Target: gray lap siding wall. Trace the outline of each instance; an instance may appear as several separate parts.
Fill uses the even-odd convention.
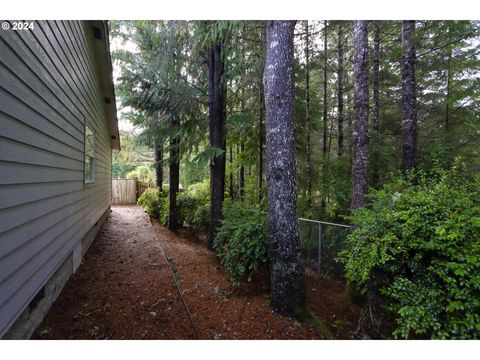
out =
[[[50,278],[80,245],[82,240],[103,216],[110,206],[111,196],[111,144],[93,49],[95,39],[89,23],[80,21],[39,21],[34,23],[34,31],[0,31],[0,338],[4,335]],[[86,125],[94,131],[96,143],[95,164],[95,183],[84,184],[84,134]]]

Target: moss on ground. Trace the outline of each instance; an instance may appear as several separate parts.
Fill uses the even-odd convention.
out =
[[[304,307],[297,308],[295,312],[295,317],[299,320],[310,325],[321,335],[327,339],[333,339],[335,338],[333,334],[319,317],[307,306],[302,306]]]

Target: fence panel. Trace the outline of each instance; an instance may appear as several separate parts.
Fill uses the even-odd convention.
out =
[[[137,182],[137,199],[142,195],[144,191],[151,187],[149,184],[138,181]]]
[[[136,204],[137,198],[137,191],[136,180],[132,179],[112,179],[112,205],[119,205]]]
[[[314,270],[318,273],[329,277],[338,278],[343,278],[343,267],[335,261],[339,250],[342,248],[344,241],[350,230],[349,226],[345,225],[300,218],[299,219],[299,233],[302,245],[302,255],[305,266]]]

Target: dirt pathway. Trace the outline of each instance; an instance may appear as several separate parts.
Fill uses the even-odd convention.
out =
[[[33,337],[37,339],[268,339],[297,339],[348,338],[355,327],[360,311],[344,300],[344,288],[338,282],[307,275],[308,304],[323,324],[329,325],[327,331],[273,313],[268,306],[267,290],[261,282],[233,289],[228,277],[215,255],[207,249],[205,243],[170,231],[154,220],[150,221],[143,209],[135,206],[115,206],[80,267],[68,283]]]
[[[154,221],[153,225],[162,248],[175,265],[182,293],[191,314],[200,338],[205,339],[320,339],[324,337],[311,327],[301,323],[291,318],[274,314],[269,307],[265,289],[260,286],[242,286],[234,291],[227,275],[215,255],[206,249],[206,244],[176,234]]]
[[[87,253],[81,266],[67,284],[45,319],[32,338],[41,339],[195,339],[193,330],[182,304],[169,267],[161,253],[158,242],[148,217],[140,207],[115,206],[95,241]]]

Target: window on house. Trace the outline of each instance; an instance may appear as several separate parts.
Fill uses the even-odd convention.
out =
[[[86,125],[85,132],[85,183],[91,183],[95,181],[95,135],[93,131]]]

